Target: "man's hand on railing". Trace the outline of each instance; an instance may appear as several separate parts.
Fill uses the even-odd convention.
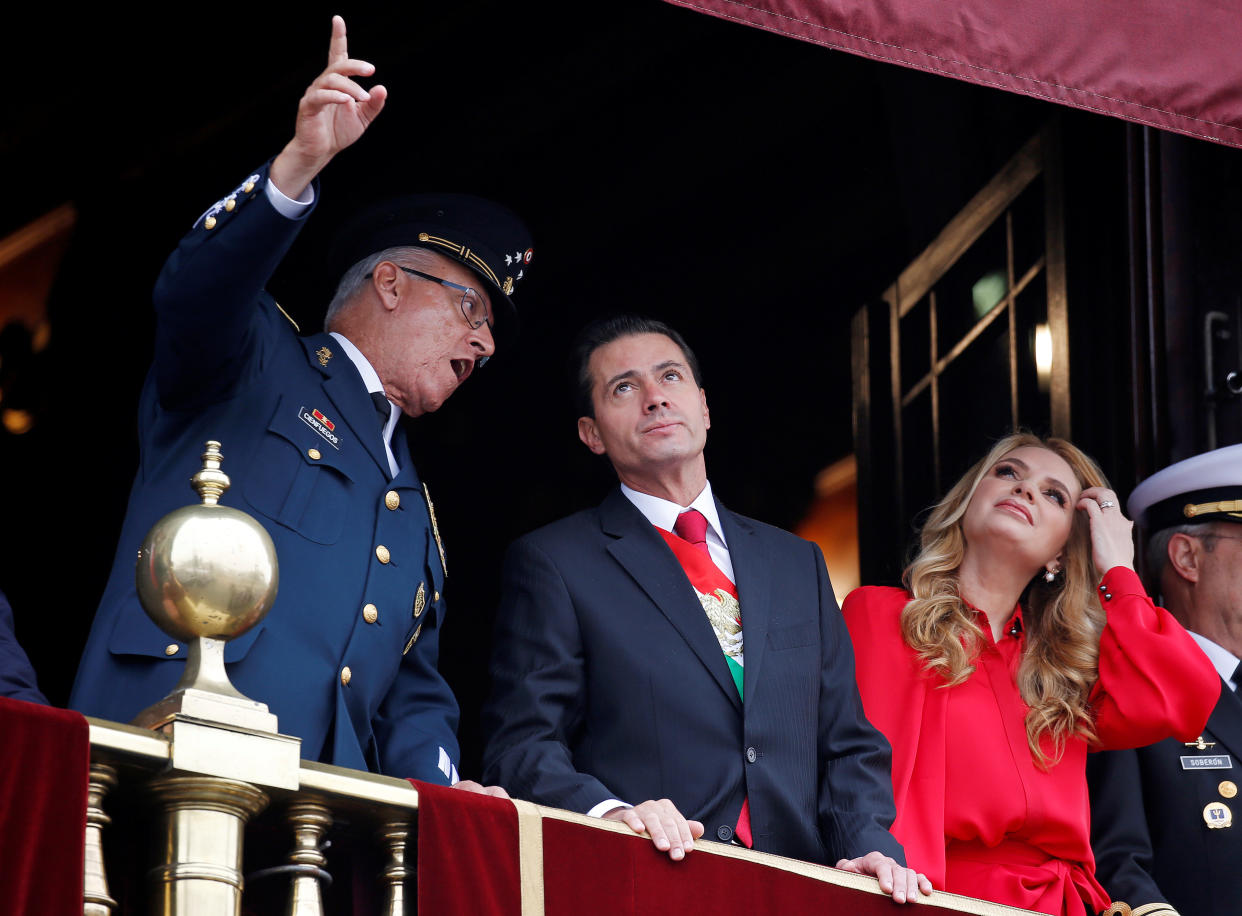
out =
[[[674,861],[683,859],[686,853],[693,849],[693,840],[703,836],[704,828],[702,822],[686,819],[669,799],[646,801],[634,807],[620,807],[603,814],[604,818],[625,823],[637,834],[647,833],[651,838],[657,850],[666,852]]]
[[[454,784],[454,788],[460,789],[470,792],[508,799],[510,796],[504,788],[498,785],[486,786],[471,780],[462,780]]]
[[[915,900],[918,894],[931,895],[933,886],[926,877],[913,869],[901,866],[893,859],[877,851],[873,851],[862,857],[853,859],[842,859],[836,863],[836,868],[851,872],[876,877],[883,892],[891,895],[895,902],[902,903]]]

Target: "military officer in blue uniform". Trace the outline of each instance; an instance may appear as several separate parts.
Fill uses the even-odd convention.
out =
[[[1230,881],[1242,856],[1242,797],[1242,701],[1238,693],[1242,670],[1242,445],[1232,445],[1181,461],[1149,477],[1132,493],[1128,510],[1147,529],[1149,589],[1187,629],[1216,667],[1223,683],[1218,702],[1201,737],[1187,745],[1172,738],[1144,748],[1093,754],[1088,764],[1092,806],[1092,839],[1099,879],[1114,901],[1109,913],[1165,916],[1214,913],[1242,916],[1242,898]]]
[[[326,332],[303,338],[264,287],[298,233],[318,194],[317,175],[336,153],[356,140],[383,108],[387,90],[358,84],[375,67],[347,56],[345,22],[335,16],[328,67],[309,87],[299,105],[295,135],[282,152],[204,214],[168,260],[153,291],[157,323],[155,358],[140,401],[141,458],[109,583],[95,618],[70,701],[87,714],[125,722],[169,692],[181,673],[187,648],[159,631],[138,604],[134,583],[135,550],[156,519],[193,499],[188,485],[206,440],[219,439],[233,487],[222,500],[255,516],[272,535],[280,565],[279,595],[265,620],[225,648],[229,677],[244,694],[269,705],[283,732],[301,737],[303,758],[442,783],[455,782],[457,705],[437,666],[446,566],[431,496],[418,475],[403,435],[392,436],[400,412],[413,418],[437,408],[494,353],[496,323],[513,310],[510,296],[533,256],[529,235],[519,219],[498,204],[463,195],[421,195],[387,202],[363,214],[343,233],[339,260],[348,267],[328,311]]]

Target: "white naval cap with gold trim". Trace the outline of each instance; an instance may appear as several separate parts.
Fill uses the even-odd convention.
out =
[[[1242,443],[1216,449],[1173,464],[1147,478],[1131,494],[1127,505],[1130,515],[1152,532],[1178,525],[1211,521],[1224,521],[1242,523]]]

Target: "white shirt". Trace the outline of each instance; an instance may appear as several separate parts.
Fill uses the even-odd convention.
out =
[[[1207,656],[1230,689],[1236,692],[1239,686],[1232,679],[1238,664],[1240,660],[1227,650],[1205,637],[1192,631],[1187,631]]]
[[[687,506],[680,506],[676,503],[652,495],[639,492],[622,483],[621,490],[626,497],[653,525],[671,533],[680,514],[689,509],[696,509],[704,515],[708,523],[707,542],[709,553],[714,563],[731,582],[736,583],[728,547],[723,535],[719,516],[709,481],[699,495]]]
[[[338,332],[329,333],[340,344],[346,355],[357,369],[369,393],[383,393],[383,386],[374,368],[352,342]],[[389,419],[383,429],[384,445],[391,478],[395,478],[399,469],[391,445],[392,434],[400,415],[400,408],[390,401]]]

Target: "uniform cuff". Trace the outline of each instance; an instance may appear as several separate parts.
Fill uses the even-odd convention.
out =
[[[269,201],[277,212],[288,219],[298,219],[306,215],[315,199],[313,183],[307,186],[300,198],[296,199],[290,198],[278,189],[269,177],[265,184],[265,192]]]

